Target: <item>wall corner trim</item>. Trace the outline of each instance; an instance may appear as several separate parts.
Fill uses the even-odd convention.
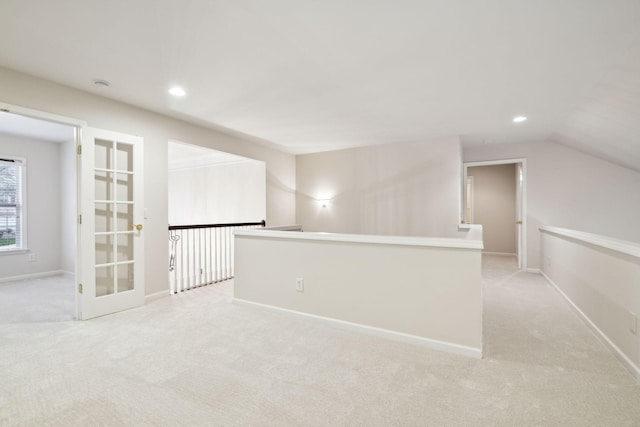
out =
[[[591,328],[607,347],[611,350],[614,355],[635,378],[638,383],[640,383],[640,368],[634,363],[602,332],[580,308],[564,293],[544,271],[541,271],[541,275],[545,278],[552,288],[554,288],[569,304],[584,322]]]
[[[59,275],[64,275],[66,272],[62,270],[55,270],[53,271],[49,271],[45,272],[35,273],[21,275],[5,277],[0,277],[0,283],[7,282],[24,280],[40,278]]]
[[[145,295],[145,304],[147,304],[153,301],[163,298],[167,296],[170,296],[170,292],[167,290],[159,292],[147,295]]]
[[[470,347],[448,342],[440,341],[427,338],[374,327],[364,325],[302,312],[236,298],[231,301],[235,304],[250,306],[266,310],[296,315],[314,319],[348,330],[354,331],[384,338],[396,341],[417,345],[431,349],[452,353],[478,359],[483,358],[483,353],[481,348]]]

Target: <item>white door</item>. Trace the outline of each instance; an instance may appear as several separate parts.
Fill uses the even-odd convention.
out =
[[[143,138],[92,128],[83,127],[79,155],[79,235],[77,260],[79,281],[78,292],[78,319],[87,319],[143,305],[144,301],[144,242],[143,219],[144,215],[143,200]]]

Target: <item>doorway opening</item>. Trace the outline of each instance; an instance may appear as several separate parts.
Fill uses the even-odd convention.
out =
[[[23,179],[13,181],[6,179],[2,182],[4,198],[0,202],[0,227],[4,230],[0,249],[0,323],[58,321],[73,320],[76,316],[76,228],[77,196],[75,155],[76,149],[77,127],[72,124],[51,120],[53,116],[41,118],[35,111],[2,108],[0,114],[0,158],[4,158],[3,164],[10,165],[16,164],[14,159],[20,159]],[[5,179],[8,175],[8,166],[3,168]]]
[[[507,255],[512,255],[516,257],[519,269],[526,270],[527,263],[526,208],[526,159],[510,159],[504,160],[464,163],[464,222],[482,224],[483,228],[484,253]]]
[[[168,144],[168,216],[170,225],[206,224],[261,221],[266,217],[266,167],[264,162],[204,147],[171,140]]]
[[[264,227],[266,214],[266,166],[264,162],[199,146],[170,140],[168,147],[168,185],[169,249],[169,289],[172,294],[197,287],[232,279],[234,275],[234,231],[243,229]]]

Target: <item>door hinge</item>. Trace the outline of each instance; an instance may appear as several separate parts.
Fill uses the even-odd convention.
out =
[[[82,154],[82,145],[78,145],[77,148],[77,154],[80,155]]]
[[[78,215],[78,223],[81,224],[82,224],[82,215],[80,215],[82,214]]]
[[[78,287],[78,291],[81,295],[83,292],[83,285],[80,283]]]

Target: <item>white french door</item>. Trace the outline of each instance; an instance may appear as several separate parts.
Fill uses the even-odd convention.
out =
[[[87,319],[143,305],[144,301],[144,237],[143,138],[93,128],[83,127],[79,152],[79,235],[77,260],[79,281],[78,294],[78,319]]]

